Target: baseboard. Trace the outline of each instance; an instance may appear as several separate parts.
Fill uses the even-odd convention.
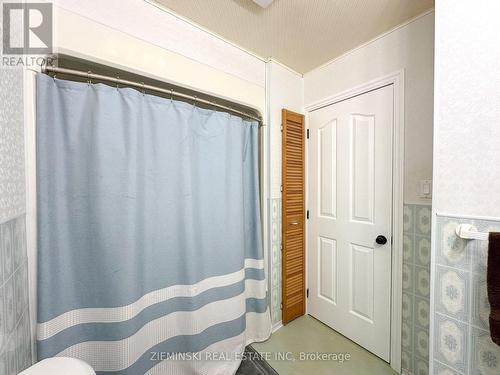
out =
[[[272,326],[272,333],[274,333],[278,330],[283,327],[282,321],[280,321],[276,323]]]

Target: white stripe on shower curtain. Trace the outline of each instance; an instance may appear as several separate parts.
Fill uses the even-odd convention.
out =
[[[258,171],[258,124],[229,114],[199,108],[187,103],[146,95],[132,89],[56,80],[40,73],[37,83],[38,285],[38,359],[56,356],[67,356],[82,359],[91,365],[99,375],[184,374],[231,374],[237,371],[245,345],[266,339],[271,331],[262,247]],[[195,360],[183,361],[165,356],[195,354]]]
[[[146,373],[149,375],[156,375],[193,373],[206,375],[223,374],[232,374],[239,368],[241,353],[243,349],[242,343],[249,344],[252,342],[247,340],[244,333],[237,336],[215,343],[202,351],[198,352],[195,358],[211,358],[215,359],[215,355],[221,353],[228,354],[228,358],[225,358],[223,362],[215,360],[198,360],[188,361],[177,360],[163,361]],[[246,317],[248,326],[246,335],[249,337],[266,337],[268,334],[263,326],[259,322],[261,318],[255,313],[248,313]]]
[[[37,325],[37,335],[39,340],[45,340],[68,328],[78,324],[122,322],[133,318],[146,308],[158,303],[167,301],[169,299],[179,297],[194,297],[210,289],[218,287],[227,286],[241,281],[245,281],[245,289],[251,291],[251,294],[260,299],[265,298],[265,289],[260,285],[263,281],[255,280],[245,280],[245,274],[245,269],[251,268],[263,270],[264,264],[263,260],[245,259],[245,267],[246,268],[228,275],[211,277],[191,285],[176,285],[149,293],[139,299],[131,304],[124,306],[108,308],[87,308],[69,311],[62,314],[49,321]]]

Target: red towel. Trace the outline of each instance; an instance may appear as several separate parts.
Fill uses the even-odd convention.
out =
[[[488,297],[491,309],[489,320],[490,326],[490,333],[492,341],[500,346],[500,233],[490,233],[489,236],[488,255],[487,284]]]

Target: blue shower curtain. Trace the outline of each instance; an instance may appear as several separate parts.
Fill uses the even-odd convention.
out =
[[[38,203],[38,355],[40,359],[55,356],[68,356],[85,360],[100,374],[231,374],[237,370],[245,344],[266,339],[270,332],[261,232],[258,174],[258,124],[226,113],[202,109],[188,103],[146,95],[133,89],[58,80],[39,73],[37,83],[37,181]]]

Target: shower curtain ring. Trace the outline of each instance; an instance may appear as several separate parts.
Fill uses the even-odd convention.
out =
[[[173,89],[171,89],[170,92],[170,100],[172,104],[173,101]]]
[[[54,83],[56,80],[57,73],[54,73],[53,77]]]
[[[194,96],[194,100],[193,105],[196,109],[197,103],[197,98],[198,100],[197,96]]]
[[[117,82],[116,80],[116,88],[118,91],[119,87],[119,81],[120,79],[118,75],[116,77]]]
[[[145,94],[145,86],[144,82],[141,82],[142,88],[142,93],[144,97]]]
[[[93,73],[89,70],[87,73],[87,82],[89,86],[92,82],[91,81],[90,75]]]

